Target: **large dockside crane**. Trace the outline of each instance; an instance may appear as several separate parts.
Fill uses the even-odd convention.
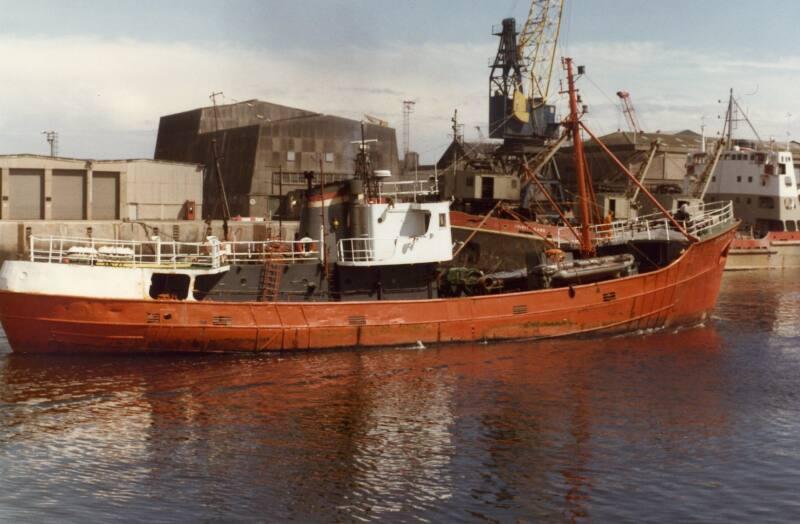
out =
[[[554,105],[548,103],[564,0],[532,0],[528,16],[520,32],[516,31],[516,19],[508,18],[503,20],[501,30],[493,33],[501,38],[497,54],[491,68],[489,87],[489,137],[507,140],[537,140],[541,142],[558,137],[560,124],[556,120]]]
[[[491,66],[489,81],[489,138],[503,139],[503,144],[495,153],[496,162],[509,174],[514,174],[521,178],[520,207],[532,211],[537,208],[537,213],[555,214],[554,210],[546,210],[554,201],[547,193],[553,194],[555,199],[563,203],[565,197],[557,167],[553,159],[556,152],[566,140],[562,135],[554,104],[550,103],[551,88],[555,83],[553,72],[556,62],[557,43],[560,31],[564,0],[531,0],[527,18],[518,32],[515,18],[504,19],[500,30],[493,33],[500,38],[497,54]]]

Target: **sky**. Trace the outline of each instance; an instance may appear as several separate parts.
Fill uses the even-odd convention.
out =
[[[450,142],[450,120],[456,108],[467,140],[476,140],[487,129],[489,65],[499,44],[491,29],[508,16],[523,21],[530,5],[528,0],[260,0],[86,1],[0,0],[3,18],[0,36],[0,154],[49,153],[43,130],[59,132],[59,155],[86,158],[152,158],[160,116],[209,105],[211,92],[223,92],[223,102],[257,99],[355,119],[367,114],[388,120],[402,142],[402,100],[416,101],[411,121],[411,149],[419,151],[423,163],[435,161]],[[599,134],[626,128],[615,92],[628,90],[644,131],[704,130],[711,137],[721,131],[723,107],[731,87],[763,139],[800,139],[800,41],[795,34],[800,5],[796,0],[670,0],[566,0],[558,53],[586,66],[587,73],[577,84],[589,109],[587,123]],[[753,133],[742,125],[735,133],[748,138]]]

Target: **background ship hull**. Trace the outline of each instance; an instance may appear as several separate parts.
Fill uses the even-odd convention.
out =
[[[248,303],[100,299],[0,291],[0,318],[12,349],[18,352],[142,352],[165,351],[202,352],[297,350],[349,347],[368,347],[442,343],[605,334],[688,325],[704,321],[714,307],[734,229],[689,246],[684,254],[668,267],[649,273],[589,285],[500,295],[412,301],[292,303],[268,302]]]
[[[729,254],[725,270],[779,269],[800,267],[800,232],[770,232],[767,236],[761,239],[734,239]]]

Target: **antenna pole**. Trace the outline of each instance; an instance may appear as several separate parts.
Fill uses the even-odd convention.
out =
[[[53,157],[57,156],[58,152],[58,133],[52,129],[48,131],[44,131],[41,133],[46,135],[46,141],[48,142],[50,150],[50,156]]]
[[[217,140],[217,136],[219,131],[218,122],[219,116],[216,101],[216,97],[223,94],[221,92],[212,92],[209,98],[212,100],[214,119],[214,128],[215,132],[212,138],[212,147],[215,165],[215,169],[218,186],[223,207],[223,234],[224,240],[228,241],[228,222],[231,218],[229,206],[221,169],[221,163]]]
[[[411,129],[410,116],[414,111],[415,101],[409,100],[403,100],[403,129],[404,151],[404,157],[403,161],[405,162],[411,149],[410,146]]]

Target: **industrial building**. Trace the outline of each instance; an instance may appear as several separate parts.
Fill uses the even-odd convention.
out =
[[[322,172],[327,182],[352,177],[357,146],[352,143],[362,139],[362,122],[256,100],[232,104],[200,108],[161,117],[154,156],[158,160],[201,163],[209,167],[204,186],[205,217],[221,218],[223,211],[215,168],[215,146],[218,152],[221,173],[231,214],[249,217],[271,217],[279,207],[283,197],[295,190],[306,188],[306,172],[314,172],[314,182],[318,183]],[[399,163],[395,130],[387,126],[364,123],[364,138],[368,140],[373,168],[398,172]]]
[[[638,133],[616,132],[600,137],[601,141],[611,150],[630,171],[635,173],[646,158],[652,143],[657,141],[659,146],[655,158],[648,171],[644,184],[652,189],[662,186],[681,186],[686,175],[686,158],[689,153],[699,151],[701,147],[701,135],[688,130],[677,133]],[[451,168],[453,161],[458,160],[459,170],[464,169],[475,171],[504,171],[498,160],[498,149],[502,146],[495,142],[461,142],[453,141],[436,164],[440,174]],[[628,179],[594,141],[585,141],[584,146],[587,162],[595,189],[624,191],[628,183]],[[574,163],[572,146],[561,148],[556,158],[562,180],[568,188],[574,185]]]
[[[20,154],[0,156],[0,218],[11,220],[170,220],[199,217],[202,212],[203,167],[196,164],[157,161],[144,159],[122,160],[92,160]]]
[[[599,137],[604,145],[633,173],[637,172],[640,164],[644,162],[653,143],[658,141],[658,150],[644,181],[644,185],[653,191],[664,190],[681,187],[686,176],[686,161],[688,153],[700,151],[702,138],[700,134],[688,130],[677,133],[635,133],[619,131]],[[628,178],[609,158],[594,141],[585,141],[584,148],[588,167],[596,191],[624,191],[628,186]],[[561,150],[557,158],[563,181],[569,186],[574,186],[574,158],[572,146]]]

